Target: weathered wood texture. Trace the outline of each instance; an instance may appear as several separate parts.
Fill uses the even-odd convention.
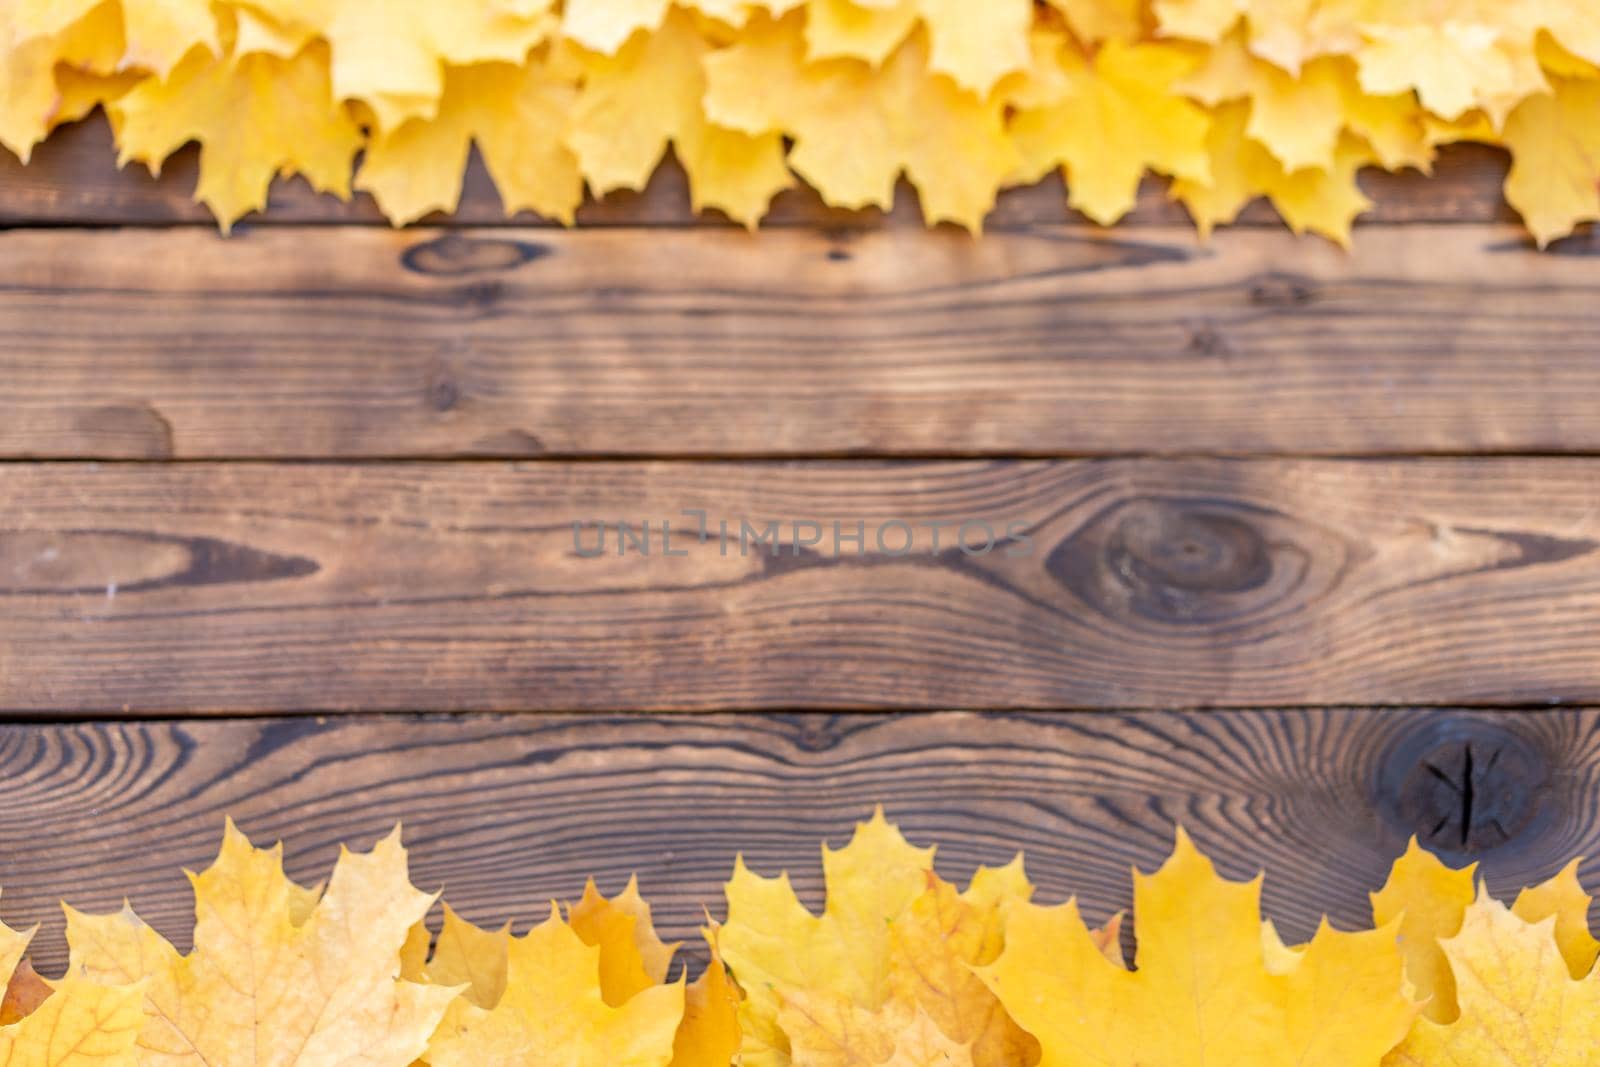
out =
[[[0,151],[0,225],[215,225],[211,215],[192,200],[198,174],[199,150],[192,145],[167,161],[158,180],[137,164],[119,172],[109,126],[99,117],[58,131],[36,150],[28,167]],[[1361,183],[1376,205],[1363,224],[1515,220],[1500,192],[1508,164],[1505,153],[1474,144],[1445,147],[1433,175],[1425,182],[1414,173],[1364,172]],[[670,159],[642,193],[619,193],[584,206],[579,217],[582,225],[731,225],[717,213],[691,214],[685,174]],[[360,193],[349,204],[314,192],[301,180],[278,181],[267,213],[247,219],[247,224],[338,223],[386,224],[371,199]],[[778,197],[766,226],[876,226],[888,221],[917,224],[920,216],[913,191],[903,185],[894,212],[833,210],[803,186]],[[1059,179],[1003,193],[988,226],[997,229],[1045,223],[1088,223],[1069,208]],[[428,221],[451,225],[495,225],[507,222],[500,199],[482,163],[475,156],[466,174],[460,210]],[[1142,189],[1138,209],[1123,225],[1174,225],[1187,221],[1183,209],[1168,198],[1163,182],[1151,181]],[[1249,206],[1240,220],[1243,225],[1282,225],[1265,203]],[[519,224],[545,224],[540,218],[527,212],[512,220]]]
[[[1384,461],[1158,460],[780,464],[604,463],[13,465],[0,468],[0,707],[17,713],[186,711],[1076,707],[1581,702],[1600,698],[1600,464],[1582,459]],[[618,555],[617,521],[652,523],[652,555]],[[712,536],[698,544],[687,508],[705,511]],[[604,557],[581,558],[597,546],[600,522],[609,524]],[[661,521],[675,522],[671,558],[661,545]],[[777,550],[753,539],[776,523]],[[865,552],[847,539],[864,523]]]
[[[1600,262],[1598,238],[1539,255],[1511,225],[1385,226],[1364,232],[1350,255],[1324,242],[1257,228],[1228,232],[1202,247],[1188,230],[1147,228],[1104,233],[1053,225],[984,237],[906,227],[860,232],[789,229],[753,235],[727,228],[392,232],[368,227],[271,227],[225,241],[209,230],[14,230],[0,238],[0,456],[62,458],[971,455],[1171,454],[1189,452],[1314,455],[1600,450]]]
[[[1369,920],[1367,897],[1413,832],[1452,862],[1481,859],[1492,889],[1502,893],[1550,875],[1572,855],[1599,853],[1600,717],[1591,711],[1511,714],[1325,711],[1249,713],[1027,716],[1010,715],[389,719],[50,724],[0,727],[0,811],[6,827],[0,858],[1,912],[10,924],[45,923],[35,946],[46,971],[64,966],[58,896],[86,909],[115,909],[126,891],[142,914],[182,944],[193,917],[181,866],[202,867],[214,853],[225,813],[262,841],[286,837],[290,872],[309,882],[324,877],[343,839],[364,847],[403,817],[418,884],[443,888],[453,905],[478,922],[534,921],[552,897],[573,898],[591,873],[611,892],[636,870],[669,935],[692,938],[705,906],[721,914],[721,888],[737,850],[766,874],[787,867],[810,905],[820,903],[819,840],[842,844],[852,823],[881,801],[916,841],[940,842],[940,869],[954,879],[1024,849],[1042,901],[1077,893],[1097,919],[1130,905],[1129,866],[1153,869],[1170,847],[1174,823],[1182,822],[1232,878],[1268,868],[1264,906],[1292,937],[1308,936],[1323,911],[1348,928]]]

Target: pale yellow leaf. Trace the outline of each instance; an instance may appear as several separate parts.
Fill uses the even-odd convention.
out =
[[[1210,165],[1205,146],[1210,120],[1205,111],[1175,93],[1173,84],[1190,71],[1194,60],[1180,48],[1166,45],[1127,45],[1114,40],[1104,45],[1092,59],[1083,55],[1076,44],[1062,39],[1055,58],[1064,79],[1064,92],[1054,102],[1019,108],[1011,123],[1012,134],[1025,162],[1020,177],[1033,182],[1056,167],[1064,169],[1071,205],[1101,224],[1112,224],[1135,205],[1140,181],[1149,170],[1200,183],[1208,180]]]
[[[455,1002],[430,1044],[427,1058],[432,1067],[484,1067],[489,1064],[559,1064],[563,1067],[667,1067],[672,1060],[674,1039],[684,1012],[683,983],[649,987],[618,1007],[605,1004],[600,988],[600,949],[585,944],[552,907],[551,916],[524,936],[510,939],[505,992],[492,1010],[485,1010],[463,1000]]]
[[[435,114],[445,87],[446,65],[464,66],[482,62],[521,64],[531,49],[550,37],[558,25],[553,0],[457,0],[445,4],[432,0],[255,0],[253,4],[290,38],[313,33],[325,39],[330,46],[332,90],[338,100],[357,100],[369,107],[381,130],[392,130],[411,118],[425,118]]]
[[[1592,935],[1589,928],[1590,895],[1582,888],[1577,875],[1580,861],[1574,858],[1557,874],[1538,886],[1522,889],[1511,910],[1519,918],[1528,923],[1537,923],[1552,916],[1556,917],[1555,935],[1558,946],[1574,979],[1582,978],[1590,973],[1600,952],[1600,944]]]
[[[688,174],[694,208],[714,207],[751,226],[765,213],[773,196],[793,183],[783,158],[782,136],[775,130],[741,130],[722,124],[702,106],[705,84],[702,68],[712,47],[685,13],[674,11],[657,34],[634,36],[615,56],[587,55],[584,84],[576,105],[568,141],[579,160],[582,174],[599,195],[618,189],[642,189],[671,144]]]
[[[1422,1019],[1402,1045],[1385,1060],[1387,1067],[1519,1067],[1523,1065],[1580,1065],[1592,1062],[1600,1040],[1600,974],[1574,981],[1556,941],[1554,916],[1535,924],[1526,922],[1482,892],[1466,911],[1458,933],[1442,940],[1442,953],[1454,973],[1459,1015],[1448,1024]]]
[[[576,154],[565,143],[578,95],[577,82],[541,56],[521,66],[498,62],[448,68],[443,96],[434,117],[412,119],[370,141],[354,185],[372,194],[388,218],[396,224],[411,222],[433,211],[451,212],[457,207],[471,146],[476,142],[509,215],[525,209],[571,224],[584,192]]]
[[[201,143],[200,177],[195,197],[211,209],[225,229],[248,212],[265,208],[271,182],[277,175],[303,175],[316,189],[347,198],[354,158],[362,142],[360,128],[333,100],[326,48],[314,46],[288,60],[264,53],[219,61],[203,51],[191,52],[166,81],[146,80],[112,102],[111,109],[118,128],[122,163],[140,161],[156,172],[167,157],[192,139]]]
[[[1505,121],[1504,137],[1514,156],[1505,186],[1506,197],[1541,246],[1571,233],[1582,222],[1600,219],[1600,108],[1600,82],[1555,77],[1553,94],[1532,96],[1517,107]]]
[[[87,916],[69,909],[67,934],[74,972],[108,982],[144,982],[144,1024],[138,1035],[139,1062],[164,1067],[326,1067],[353,1065],[405,1067],[422,1052],[457,990],[399,980],[401,946],[434,899],[411,886],[398,831],[364,854],[342,852],[326,892],[297,926],[296,913],[308,896],[283,874],[281,848],[256,850],[230,822],[216,863],[191,879],[197,904],[193,951],[184,957],[128,909],[110,916]]]
[[[1407,975],[1424,1002],[1426,1017],[1442,1023],[1456,1017],[1455,984],[1451,968],[1437,942],[1456,933],[1474,897],[1473,881],[1476,864],[1460,869],[1451,869],[1420,847],[1414,836],[1403,855],[1395,861],[1385,887],[1371,895],[1374,923],[1381,926],[1398,919]]]
[[[854,59],[807,63],[797,17],[778,22],[755,18],[737,45],[708,56],[706,108],[711,121],[752,134],[788,134],[794,138],[789,164],[812,184],[828,202],[841,207],[892,206],[896,179],[904,172],[920,192],[925,217],[930,221],[951,220],[976,230],[993,204],[999,185],[1020,162],[1003,126],[1003,107],[999,101],[982,102],[949,79],[928,71],[926,46],[919,31],[879,69]]]
[[[1128,971],[1106,959],[1072,902],[1056,908],[1020,905],[1007,925],[1005,950],[995,964],[980,971],[1015,1020],[1041,1042],[1044,1067],[1081,1063],[1115,1067],[1161,1064],[1171,1067],[1371,1067],[1407,1033],[1417,1009],[1403,993],[1402,965],[1393,929],[1343,935],[1324,926],[1287,973],[1282,953],[1269,969],[1259,908],[1260,879],[1244,884],[1225,882],[1181,832],[1172,858],[1152,877],[1135,873],[1136,970]]]

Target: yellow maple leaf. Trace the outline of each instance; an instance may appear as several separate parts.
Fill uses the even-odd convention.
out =
[[[58,65],[55,73],[58,95],[56,109],[51,120],[52,127],[81,120],[101,106],[107,109],[124,95],[145,80],[145,75],[136,72],[108,75],[102,75],[76,68]]]
[[[1380,925],[1398,920],[1407,976],[1420,997],[1425,1000],[1424,1016],[1437,1023],[1447,1023],[1457,1018],[1456,974],[1441,943],[1457,934],[1475,898],[1474,879],[1477,864],[1454,870],[1421,848],[1413,836],[1404,854],[1396,860],[1383,890],[1372,894],[1374,921]],[[1577,880],[1577,860],[1541,885],[1523,890],[1513,906],[1514,915],[1528,924],[1554,917],[1557,943],[1574,979],[1589,974],[1600,948],[1588,931],[1589,897]]]
[[[1530,923],[1490,897],[1481,887],[1475,902],[1466,909],[1458,933],[1439,942],[1453,974],[1460,1013],[1447,1024],[1421,1018],[1403,1044],[1385,1060],[1386,1067],[1515,1067],[1525,1064],[1583,1064],[1592,1062],[1600,1040],[1600,973],[1573,979],[1556,938],[1556,919],[1553,915]]]
[[[1210,121],[1205,111],[1174,93],[1174,84],[1192,69],[1194,58],[1176,45],[1105,43],[1091,60],[1071,41],[1061,37],[1053,52],[1055,89],[1028,89],[1009,126],[1024,160],[1021,179],[1031,183],[1058,166],[1065,172],[1070,204],[1095,221],[1110,225],[1134,206],[1141,180],[1148,169],[1197,182],[1208,180],[1210,167],[1205,144]]]
[[[551,916],[524,936],[509,939],[506,990],[492,1009],[486,1010],[463,999],[453,1003],[429,1045],[427,1059],[433,1067],[474,1067],[503,1063],[560,1063],[568,1067],[667,1067],[672,1060],[674,1040],[684,1013],[684,984],[650,986],[618,1007],[606,1004],[601,991],[600,948],[585,944],[552,905]]]
[[[791,1042],[781,1019],[783,1003],[800,1004],[837,1022],[889,1010],[923,1010],[958,1044],[976,1046],[979,1064],[1029,1063],[1035,1055],[1031,1041],[1017,1031],[970,969],[998,955],[1005,915],[1031,892],[1020,864],[980,872],[962,895],[932,874],[934,850],[912,847],[878,810],[842,850],[823,849],[823,869],[828,892],[824,913],[815,917],[796,898],[786,875],[771,880],[752,873],[740,858],[726,890],[729,917],[719,936],[721,948],[747,998],[740,1009],[745,1035],[742,1062],[750,1067],[781,1067],[792,1062]]]
[[[315,893],[294,885],[283,873],[281,847],[255,849],[229,821],[217,860],[206,871],[190,875],[197,907],[192,952],[183,956],[128,908],[117,914],[90,916],[67,908],[67,935],[73,971],[110,982],[144,982],[144,1023],[138,1035],[138,1062],[166,1067],[303,1067],[355,1063],[404,1067],[418,1056],[458,990],[399,980],[400,952],[408,932],[436,899],[412,887],[398,829],[367,854],[341,853],[325,893],[312,904]]]
[[[1074,35],[1085,44],[1096,44],[1109,39],[1132,41],[1145,35],[1146,0],[1050,0],[1050,5],[1061,12]]]
[[[1540,32],[1537,37],[1535,49],[1540,66],[1547,75],[1556,75],[1569,78],[1590,79],[1600,78],[1600,66],[1574,53],[1562,45],[1549,32]]]
[[[925,35],[919,29],[879,67],[851,59],[807,61],[798,15],[778,20],[756,17],[733,46],[707,55],[705,107],[710,121],[754,135],[789,135],[795,140],[788,162],[831,204],[844,208],[891,207],[897,178],[904,173],[920,193],[924,216],[931,222],[949,220],[976,231],[992,206],[1001,183],[1017,169],[1020,159],[1003,125],[1004,102],[997,95],[985,101],[964,90],[949,78],[929,71]]]
[[[1033,893],[1020,857],[1003,868],[980,868],[965,894],[928,871],[925,888],[891,927],[890,1005],[913,1005],[968,1050],[980,1067],[1035,1063],[1039,1056],[1037,1043],[1013,1022],[972,968],[994,962],[1003,949],[1005,924],[1014,906],[1028,900]]]
[[[1580,222],[1600,219],[1600,121],[1600,81],[1552,77],[1553,93],[1531,96],[1513,110],[1504,124],[1504,142],[1512,150],[1512,165],[1505,184],[1505,194],[1541,247],[1572,232]]]
[[[1528,18],[1522,0],[1509,3],[1483,3],[1478,0],[1320,0],[1317,20],[1342,32],[1359,66],[1362,85],[1371,93],[1382,95],[1415,90],[1424,106],[1443,120],[1455,120],[1476,107],[1485,111],[1496,126],[1519,100],[1548,89],[1537,58],[1536,28]]]
[[[702,66],[712,49],[688,13],[674,10],[658,33],[634,37],[613,56],[586,53],[584,84],[575,106],[568,140],[592,189],[602,195],[615,189],[643,189],[670,144],[687,172],[694,209],[714,207],[746,225],[754,225],[766,212],[773,196],[794,183],[784,160],[782,136],[776,129],[741,130],[708,115],[701,103],[706,84]]]
[[[1250,101],[1247,135],[1269,150],[1288,172],[1309,167],[1324,168],[1331,166],[1346,121],[1345,104],[1355,82],[1355,68],[1349,61],[1329,56],[1307,63],[1296,77],[1248,52],[1241,36],[1235,33],[1216,46],[1205,50],[1200,64],[1175,85],[1176,90],[1212,107],[1227,101],[1242,99]]]
[[[46,34],[22,24],[26,11],[17,3],[0,3],[0,143],[26,164],[35,148],[56,125],[81,117],[81,93],[74,83],[80,78],[86,81],[118,80],[117,69],[125,49],[120,19],[114,5],[95,7],[71,21],[62,21],[59,29]]]
[[[1537,923],[1552,916],[1556,918],[1555,933],[1557,944],[1573,978],[1582,978],[1590,973],[1600,953],[1600,946],[1589,930],[1588,917],[1592,898],[1581,886],[1577,874],[1580,861],[1575,858],[1559,872],[1542,884],[1521,890],[1511,910],[1517,917],[1528,923]]]
[[[24,959],[15,965],[5,986],[4,998],[0,1002],[0,1027],[13,1024],[31,1014],[52,994],[52,988],[34,969],[30,961]],[[0,943],[9,942],[17,932],[10,931],[0,924]],[[9,962],[10,953],[4,948],[0,948],[6,958],[0,960],[0,974]]]
[[[0,1015],[0,1065],[7,1067],[133,1067],[133,1046],[143,1020],[141,988],[132,984],[97,984],[74,971],[58,982],[43,981],[23,957],[37,928],[19,932],[0,922],[0,983],[6,991]]]
[[[1420,106],[1411,92],[1380,96],[1366,92],[1360,85],[1354,60],[1339,55],[1309,60],[1295,77],[1247,52],[1237,33],[1216,46],[1203,50],[1198,67],[1175,85],[1178,90],[1213,108],[1231,100],[1249,100],[1248,135],[1270,151],[1287,172],[1310,168],[1330,169],[1334,164],[1342,133],[1347,130],[1364,138],[1385,168],[1429,167],[1433,156]]]
[[[851,842],[841,851],[823,847],[823,865],[828,894],[823,916],[813,916],[796,898],[786,873],[773,880],[752,873],[739,856],[726,890],[729,918],[721,930],[720,945],[746,998],[741,1008],[747,1065],[781,1067],[789,1062],[788,1041],[778,1021],[783,991],[821,989],[868,1008],[880,1006],[889,998],[890,928],[925,888],[935,850],[912,848],[878,811],[869,822],[859,825]]]
[[[89,9],[82,19],[71,26],[60,39],[62,45],[54,70],[57,95],[54,109],[49,116],[49,128],[83,119],[98,106],[108,106],[150,76],[148,71],[131,67],[126,60],[127,44],[118,7],[112,2]]]
[[[841,999],[797,993],[783,999],[778,1020],[792,1043],[792,1061],[795,1067],[974,1067],[971,1045],[953,1042],[925,1011],[895,1002],[876,1012],[868,1012]]]
[[[1450,967],[1438,942],[1457,933],[1464,914],[1474,897],[1473,881],[1476,863],[1460,870],[1450,868],[1420,847],[1416,838],[1412,837],[1405,852],[1395,861],[1383,889],[1371,894],[1374,923],[1380,926],[1398,920],[1401,946],[1405,957],[1407,976],[1425,1005],[1424,1014],[1437,1021],[1447,1021],[1456,1015],[1454,980]]]
[[[250,211],[264,209],[272,180],[280,174],[304,176],[315,188],[347,199],[354,158],[362,143],[361,130],[331,95],[326,48],[315,44],[288,60],[264,53],[217,59],[202,51],[191,52],[166,81],[145,80],[111,103],[121,149],[121,163],[140,161],[156,173],[169,155],[193,139],[201,144],[200,174],[195,198],[208,206],[225,229]]]
[[[283,59],[291,58],[318,39],[318,33],[312,27],[292,21],[285,22],[259,9],[251,7],[238,7],[233,9],[233,54],[240,56],[259,54],[273,55]]]
[[[760,9],[774,15],[780,15],[809,3],[815,9],[825,0],[678,0],[675,6],[672,0],[565,0],[562,28],[565,37],[592,51],[612,56],[635,34],[659,31],[672,8],[698,12],[731,28],[743,27],[754,11]],[[900,0],[878,0],[878,6],[892,5]]]
[[[1350,246],[1352,228],[1356,218],[1372,207],[1372,202],[1360,188],[1357,177],[1360,170],[1377,162],[1372,149],[1363,139],[1347,133],[1341,137],[1332,165],[1327,168],[1306,168],[1281,174],[1269,187],[1266,195],[1294,234],[1317,233],[1346,248]]]
[[[675,1039],[671,1067],[729,1067],[742,1047],[742,1033],[739,1016],[741,997],[736,985],[728,976],[720,950],[718,924],[710,922],[702,931],[710,952],[710,962],[705,972],[686,990],[684,1014]]]
[[[410,119],[434,115],[444,90],[446,66],[491,62],[521,64],[531,49],[549,38],[557,25],[553,0],[454,0],[449,4],[430,0],[246,0],[290,41],[304,41],[319,35],[330,45],[332,90],[337,100],[356,100],[369,107],[380,129],[390,131]]]
[[[213,55],[219,54],[221,50],[217,18],[211,0],[119,0],[123,16],[126,49],[121,67],[149,70],[161,79],[169,76],[174,67],[191,51],[197,48]],[[53,6],[60,0],[44,0]]]
[[[772,16],[779,16],[808,5],[816,0],[677,0],[680,6],[696,11],[725,26],[734,29],[742,29],[757,11],[762,11]]]
[[[1167,1064],[1338,1067],[1374,1065],[1408,1033],[1417,1008],[1403,993],[1402,965],[1393,927],[1358,933],[1338,933],[1324,924],[1287,972],[1278,971],[1291,961],[1276,953],[1270,969],[1259,908],[1260,879],[1241,884],[1224,881],[1180,830],[1172,858],[1154,875],[1135,874],[1136,971],[1127,971],[1107,959],[1080,918],[1075,901],[1054,908],[1020,905],[1007,924],[1005,950],[995,964],[979,970],[1011,1015],[1041,1042],[1044,1067],[1078,1064],[1120,1065]]]
[[[481,1008],[490,1009],[498,1002],[505,989],[510,923],[495,930],[484,930],[463,919],[446,904],[441,931],[429,954],[431,935],[426,925],[420,921],[413,926],[401,951],[401,976],[409,981],[462,989],[462,996]]]
[[[1600,65],[1600,8],[1592,4],[1573,3],[1568,0],[1524,0],[1519,6],[1524,13],[1526,24],[1547,31],[1554,44],[1567,53],[1591,65]],[[1578,72],[1570,69],[1558,69],[1553,72],[1575,77]],[[1540,41],[1540,54],[1542,58],[1549,54]]]
[[[805,34],[808,59],[856,58],[873,65],[879,65],[902,44],[918,24],[919,12],[916,0],[892,0],[880,3],[858,3],[853,0],[810,0],[806,7]]]
[[[53,992],[32,1013],[14,1024],[0,1027],[0,1063],[8,1067],[134,1067],[134,1043],[143,1020],[138,986],[109,986],[71,975],[53,984]]]
[[[509,216],[524,208],[572,224],[584,193],[577,157],[565,141],[578,93],[576,76],[541,55],[525,64],[487,63],[448,68],[438,110],[432,117],[411,119],[391,130],[375,134],[368,146],[354,185],[371,193],[385,214],[396,225],[406,224],[434,211],[453,212],[458,205],[471,146],[476,142]]]
[[[1337,36],[1330,38],[1313,15],[1320,0],[1155,0],[1154,9],[1159,27],[1165,36],[1214,43],[1219,43],[1236,30],[1240,33],[1250,52],[1292,74],[1298,73],[1303,62],[1336,47]]]
[[[592,878],[587,883],[581,900],[569,909],[568,921],[575,933],[587,944],[600,949],[600,978],[603,997],[609,1005],[618,1006],[645,989],[664,982],[678,945],[665,945],[655,932],[649,906],[640,895],[636,878],[631,878],[622,893],[609,899],[601,895]]]
[[[1600,20],[1585,6],[1558,0],[1519,0],[1503,3],[1483,3],[1478,0],[1156,0],[1156,10],[1162,31],[1168,35],[1219,44],[1231,31],[1241,34],[1251,53],[1298,77],[1303,64],[1319,55],[1353,55],[1358,62],[1364,86],[1376,96],[1417,90],[1426,106],[1448,121],[1475,107],[1483,108],[1497,124],[1518,101],[1544,88],[1534,48],[1537,31],[1544,26],[1580,55],[1589,50],[1600,56]]]
[[[1315,232],[1348,248],[1353,220],[1372,205],[1355,181],[1358,170],[1374,159],[1367,142],[1348,133],[1341,136],[1331,169],[1308,168],[1288,173],[1268,150],[1247,135],[1248,104],[1237,100],[1217,107],[1206,142],[1210,163],[1208,180],[1197,181],[1181,178],[1173,183],[1172,192],[1188,209],[1202,235],[1209,235],[1215,226],[1231,223],[1246,204],[1258,196],[1266,196],[1295,233]]]
[[[1028,36],[1034,20],[1031,0],[994,0],[978,5],[966,0],[812,0],[807,8],[806,39],[810,59],[856,58],[878,66],[905,43],[919,23],[925,26],[930,42],[929,69],[948,76],[960,86],[984,96],[1006,75],[1022,70],[1028,63]]]
[[[1023,70],[1029,62],[1029,34],[1033,21],[1033,0],[991,0],[981,5],[965,0],[916,0],[931,43],[928,69],[949,77],[965,89],[980,95],[988,94],[1005,75]]]
[[[68,31],[75,24],[97,13],[113,20],[120,18],[122,46],[119,69],[142,68],[164,79],[191,50],[199,48],[215,56],[222,52],[217,18],[209,0],[30,0],[14,0],[18,40],[25,40],[31,36],[53,37]]]
[[[1361,138],[1371,150],[1376,163],[1392,172],[1410,166],[1427,174],[1433,166],[1435,142],[1430,139],[1426,115],[1413,94],[1372,95],[1362,90],[1354,77],[1341,80],[1345,130]]]
[[[641,31],[652,32],[659,30],[672,6],[672,0],[566,0],[561,29],[567,37],[589,49],[607,55],[613,54],[634,34]]]
[[[601,896],[591,879],[581,900],[570,908],[569,926],[583,943],[597,951],[598,978],[603,1002],[619,1009],[641,993],[664,982],[677,946],[663,944],[654,930],[649,906],[640,895],[634,878],[621,893],[610,899]],[[447,906],[442,927],[436,942],[421,922],[412,928],[402,952],[402,975],[412,981],[465,988],[462,997],[478,1008],[491,1012],[500,1002],[507,986],[511,941],[509,924],[491,932],[468,922]],[[712,960],[699,979],[685,988],[683,1015],[673,1042],[671,1067],[728,1067],[739,1047],[738,994],[722,966],[713,928],[704,930]]]
[[[662,943],[654,928],[650,907],[640,895],[636,878],[631,878],[621,893],[609,899],[601,895],[591,878],[581,899],[569,909],[569,924],[584,943],[599,950],[601,995],[607,1004],[618,1008],[646,989],[663,984],[679,945]],[[716,924],[701,930],[712,956],[705,972],[685,989],[683,1015],[673,1042],[671,1067],[728,1067],[741,1045],[737,989],[727,976],[718,945]]]

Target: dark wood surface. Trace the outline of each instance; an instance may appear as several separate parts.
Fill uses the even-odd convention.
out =
[[[1377,205],[1348,252],[1284,233],[1264,206],[1203,245],[1154,181],[1123,228],[1102,232],[1066,210],[1059,181],[1004,194],[984,239],[919,226],[910,194],[890,213],[832,211],[801,190],[783,195],[760,235],[687,213],[682,172],[669,164],[648,190],[585,207],[580,230],[508,219],[476,162],[458,216],[392,233],[363,198],[347,206],[280,182],[272,211],[222,240],[191,200],[196,154],[184,151],[158,179],[116,170],[100,120],[61,132],[26,170],[0,154],[0,918],[45,924],[36,952],[47,973],[64,964],[56,900],[109,909],[125,895],[181,944],[189,899],[179,868],[206,862],[229,812],[257,837],[287,836],[293,873],[318,877],[343,839],[363,846],[403,817],[418,877],[476,920],[528,919],[593,873],[611,890],[636,870],[670,934],[688,936],[741,848],[758,869],[789,868],[815,903],[818,840],[837,842],[880,801],[958,877],[1024,847],[1046,900],[1077,891],[1097,918],[1129,904],[1128,865],[1158,863],[1181,820],[1235,877],[1268,866],[1267,910],[1300,937],[1323,911],[1350,926],[1411,832],[1456,861],[1479,858],[1502,891],[1544,877],[1600,839],[1600,683],[1600,269],[1592,232],[1537,254],[1500,199],[1504,156],[1470,146],[1446,151],[1435,177],[1363,175]],[[908,523],[1019,519],[1033,552],[919,553],[742,555],[678,540],[685,557],[578,558],[572,521],[675,519],[688,507],[737,522]],[[895,709],[895,714],[797,714],[804,709]]]
[[[1430,703],[1513,704],[1600,701],[1600,465],[1575,459],[1330,460],[1183,460],[748,463],[158,464],[0,466],[0,603],[0,704],[14,713],[220,711],[1109,707]],[[651,555],[619,545],[616,524],[652,525]],[[705,511],[709,538],[699,543],[692,511]],[[833,532],[865,532],[866,550]],[[663,519],[677,528],[669,547],[660,540]]]
[[[537,921],[552,898],[575,898],[590,873],[613,892],[635,871],[669,938],[693,938],[706,906],[721,915],[721,889],[738,851],[763,874],[787,868],[807,903],[821,903],[819,842],[840,845],[880,801],[917,843],[938,842],[940,871],[963,881],[978,863],[1004,863],[1020,848],[1045,902],[1077,893],[1096,919],[1128,906],[1130,866],[1155,869],[1180,821],[1232,878],[1268,869],[1263,905],[1290,937],[1309,937],[1324,908],[1344,928],[1370,921],[1366,897],[1413,832],[1455,864],[1477,858],[1497,893],[1552,875],[1570,856],[1599,854],[1600,718],[1592,711],[1540,714],[1338,710],[1135,714],[1025,715],[356,718],[60,724],[0,729],[0,875],[7,921],[45,923],[35,951],[49,973],[64,965],[58,895],[85,909],[116,909],[126,888],[139,912],[182,945],[192,924],[190,889],[179,868],[204,866],[214,853],[226,813],[259,840],[287,838],[289,872],[309,882],[325,877],[343,839],[365,847],[403,818],[415,879],[482,923]],[[1476,753],[1471,812],[1462,803],[1466,749]]]
[[[1311,455],[1584,452],[1600,448],[1600,259],[1586,240],[1540,255],[1511,224],[1387,225],[1364,231],[1353,252],[1261,227],[1225,232],[1203,246],[1188,229],[1148,227],[1102,232],[1055,224],[973,238],[955,231],[776,229],[753,235],[734,228],[406,231],[361,227],[267,227],[226,240],[207,228],[0,231],[0,457],[109,459],[681,456],[1245,454]]]

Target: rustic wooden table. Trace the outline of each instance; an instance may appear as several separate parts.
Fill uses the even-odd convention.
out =
[[[206,862],[228,812],[257,838],[289,837],[292,873],[322,872],[342,839],[365,843],[404,818],[419,884],[440,885],[471,919],[530,918],[595,872],[609,890],[636,870],[670,933],[688,934],[741,849],[758,870],[788,866],[806,893],[820,889],[816,848],[881,802],[957,876],[1024,847],[1044,898],[1078,891],[1096,917],[1128,904],[1127,866],[1156,864],[1180,819],[1233,876],[1268,865],[1267,909],[1302,936],[1321,913],[1358,923],[1388,861],[1412,832],[1453,860],[1482,859],[1493,887],[1521,885],[1599,840],[1600,677],[1600,244],[1585,236],[1538,255],[1499,202],[1500,156],[1455,149],[1432,179],[1373,177],[1377,209],[1349,252],[1286,234],[1263,212],[1202,245],[1152,184],[1136,217],[1109,233],[1071,219],[1051,186],[1007,195],[984,238],[921,229],[909,202],[888,216],[839,215],[796,193],[760,235],[690,217],[670,169],[648,193],[591,206],[577,231],[503,220],[480,170],[457,219],[393,233],[366,202],[345,206],[284,184],[273,213],[223,240],[189,199],[195,160],[182,156],[160,181],[112,171],[106,130],[91,123],[47,144],[31,169],[0,165],[0,876],[7,922],[42,921],[41,969],[64,964],[57,895],[90,909],[133,903],[182,944],[190,898],[179,867]],[[580,558],[573,523],[672,518],[687,509],[758,522],[957,524],[976,515],[1016,519],[1033,552],[867,552]]]

